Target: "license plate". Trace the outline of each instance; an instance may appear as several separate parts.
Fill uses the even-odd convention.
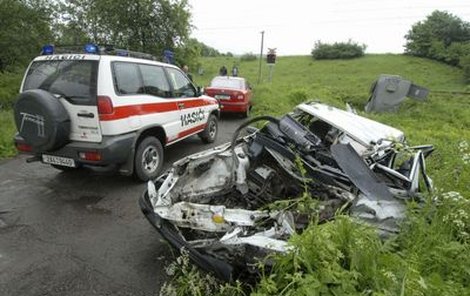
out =
[[[76,165],[74,159],[70,158],[56,156],[48,155],[42,155],[42,159],[44,163],[57,165],[69,167],[76,167]]]
[[[215,95],[216,100],[217,99],[226,100],[230,99],[230,96],[228,95]]]

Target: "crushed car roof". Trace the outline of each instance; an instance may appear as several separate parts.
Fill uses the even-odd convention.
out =
[[[389,140],[404,141],[404,133],[397,129],[370,119],[360,116],[356,114],[327,105],[319,103],[312,103],[310,104],[301,104],[296,107],[328,123],[349,135],[350,137],[367,147],[377,144],[384,140]]]

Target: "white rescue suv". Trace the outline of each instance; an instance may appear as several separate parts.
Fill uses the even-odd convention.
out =
[[[117,170],[124,175],[135,175],[138,179],[145,180],[157,177],[161,171],[163,163],[163,148],[192,135],[198,134],[204,142],[209,143],[215,140],[218,128],[219,106],[217,100],[202,94],[179,68],[173,65],[155,61],[150,55],[88,44],[84,48],[84,53],[54,54],[54,46],[44,46],[41,56],[36,57],[28,67],[21,86],[20,93],[14,107],[15,120],[18,132],[14,139],[17,149],[21,152],[33,154],[29,161],[37,160],[63,170],[87,167],[97,171]]]

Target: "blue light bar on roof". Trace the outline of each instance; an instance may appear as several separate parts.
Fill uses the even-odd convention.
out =
[[[42,47],[41,55],[50,55],[54,54],[54,46],[50,44],[47,44]]]
[[[98,54],[98,46],[94,44],[90,43],[89,43],[85,45],[84,48],[85,53],[90,54]]]

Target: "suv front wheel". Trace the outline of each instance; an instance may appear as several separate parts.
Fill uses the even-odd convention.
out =
[[[207,122],[207,124],[204,130],[200,133],[199,134],[200,137],[204,143],[213,143],[215,140],[217,136],[218,130],[218,126],[217,117],[213,114],[211,114]]]
[[[143,181],[148,181],[149,179],[153,179],[159,176],[163,166],[163,148],[161,142],[155,137],[150,136],[143,139],[139,144],[136,150],[134,166],[135,166],[134,173],[137,178]]]

